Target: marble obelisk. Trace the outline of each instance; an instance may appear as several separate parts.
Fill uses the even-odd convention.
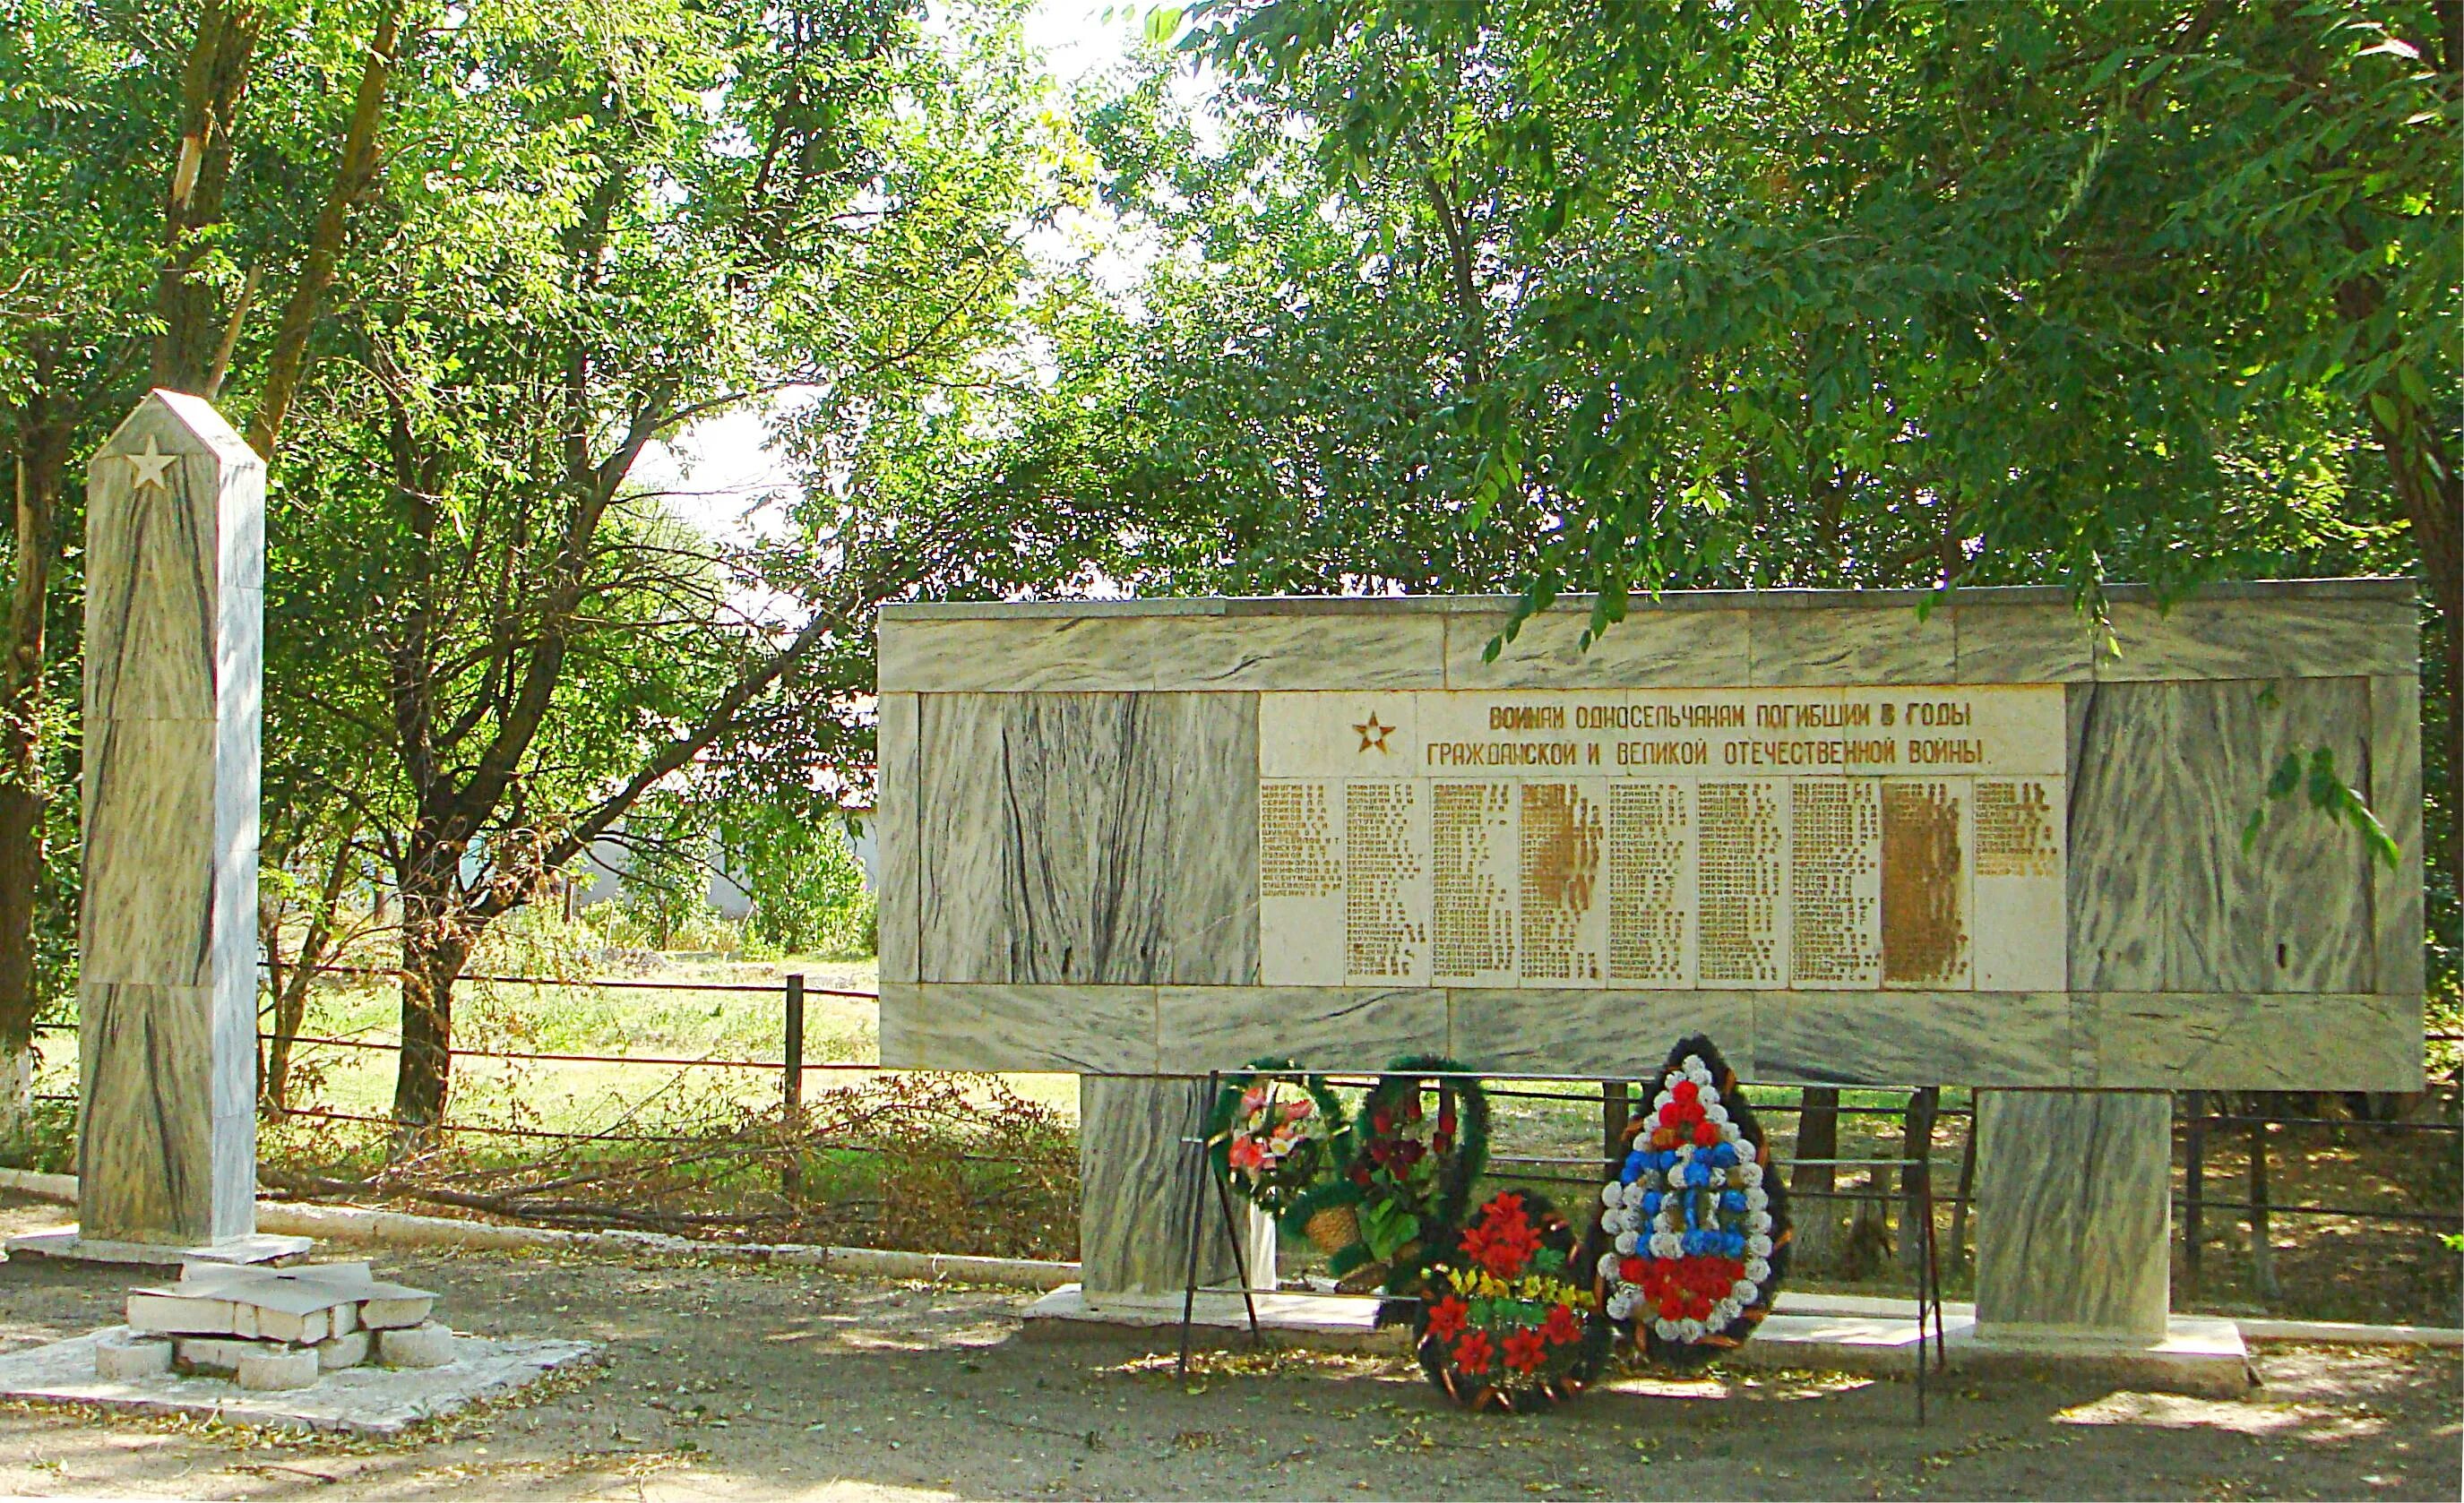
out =
[[[305,1239],[255,1237],[255,989],[265,464],[203,399],[154,390],[100,448],[88,468],[80,983],[79,1226],[73,1240],[25,1250],[113,1261],[175,1261],[183,1251],[251,1261],[305,1252]]]

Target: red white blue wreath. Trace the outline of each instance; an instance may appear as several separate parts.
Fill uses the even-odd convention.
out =
[[[1766,1186],[1767,1151],[1740,1096],[1733,1113],[1721,1088],[1736,1089],[1734,1078],[1705,1040],[1688,1040],[1647,1111],[1631,1125],[1630,1149],[1617,1181],[1602,1187],[1601,1231],[1612,1241],[1597,1262],[1607,1315],[1655,1338],[1649,1344],[1664,1353],[1735,1345],[1767,1314],[1775,1279],[1774,1252],[1784,1235],[1775,1222],[1771,1185]]]

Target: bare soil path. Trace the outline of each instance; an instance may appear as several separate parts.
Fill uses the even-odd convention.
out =
[[[1360,1357],[1211,1355],[1191,1382],[1176,1381],[1170,1360],[1126,1340],[1022,1338],[1019,1291],[913,1286],[811,1272],[477,1255],[379,1257],[387,1274],[443,1291],[449,1320],[495,1335],[582,1335],[607,1343],[607,1363],[514,1403],[389,1445],[306,1439],[204,1425],[0,1405],[0,1492],[237,1498],[1141,1497],[2456,1497],[2463,1367],[2453,1353],[2272,1347],[2259,1398],[2221,1404],[2050,1382],[1958,1380],[1919,1429],[1907,1384],[1809,1375],[1684,1381],[1628,1376],[1552,1416],[1500,1418],[1455,1414],[1401,1361]],[[115,1320],[127,1273],[21,1262],[0,1265],[0,1351],[59,1338]],[[0,1229],[57,1217],[50,1208],[0,1206]]]

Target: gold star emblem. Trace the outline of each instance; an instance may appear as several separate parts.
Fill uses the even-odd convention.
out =
[[[141,490],[149,487],[168,488],[166,473],[168,467],[178,460],[179,454],[161,452],[155,436],[148,434],[144,452],[122,455],[131,468],[134,488]]]
[[[1352,729],[1361,737],[1359,752],[1364,752],[1374,749],[1382,753],[1391,752],[1386,739],[1397,727],[1380,724],[1374,711],[1365,723],[1353,725]]]

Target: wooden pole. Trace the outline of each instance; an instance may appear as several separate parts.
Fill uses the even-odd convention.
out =
[[[2267,1160],[2267,1123],[2254,1121],[2248,1128],[2250,1248],[2254,1289],[2261,1298],[2275,1298],[2279,1292],[2273,1267],[2269,1207],[2270,1193]],[[2263,1093],[2260,1099],[2268,1102],[2268,1113],[2273,1112],[2274,1093]]]
[[[1603,1165],[1608,1177],[1614,1179],[1620,1172],[1625,1155],[1623,1129],[1631,1115],[1631,1105],[1627,1081],[1603,1081],[1601,1117]]]
[[[1839,1254],[1839,1205],[1828,1195],[1837,1187],[1837,1168],[1825,1161],[1838,1158],[1838,1122],[1839,1090],[1835,1087],[1807,1087],[1803,1091],[1793,1157],[1815,1162],[1792,1164],[1790,1190],[1807,1197],[1796,1209],[1795,1260],[1803,1271],[1828,1270]]]
[[[2199,1292],[2203,1263],[2203,1217],[2206,1092],[2193,1090],[2185,1095],[2187,1117],[2185,1146],[2184,1261],[2186,1280],[2193,1296]]]
[[[1968,1213],[1974,1190],[1977,1156],[1977,1128],[1975,1096],[1970,1092],[1967,1132],[1962,1154],[1955,1197],[1950,1211],[1948,1241],[1949,1255],[1955,1269],[1965,1249],[1968,1235]]]
[[[781,1192],[791,1202],[801,1195],[802,1090],[804,1025],[804,974],[791,972],[785,979],[781,1091],[785,1121],[790,1134],[788,1152],[781,1173]]]
[[[1920,1220],[1929,1220],[1933,1202],[1930,1174],[1932,1142],[1939,1104],[1939,1087],[1925,1087],[1911,1093],[1903,1119],[1900,1253],[1903,1263],[1913,1274],[1921,1274],[1930,1251],[1930,1227],[1925,1227],[1920,1235]]]

